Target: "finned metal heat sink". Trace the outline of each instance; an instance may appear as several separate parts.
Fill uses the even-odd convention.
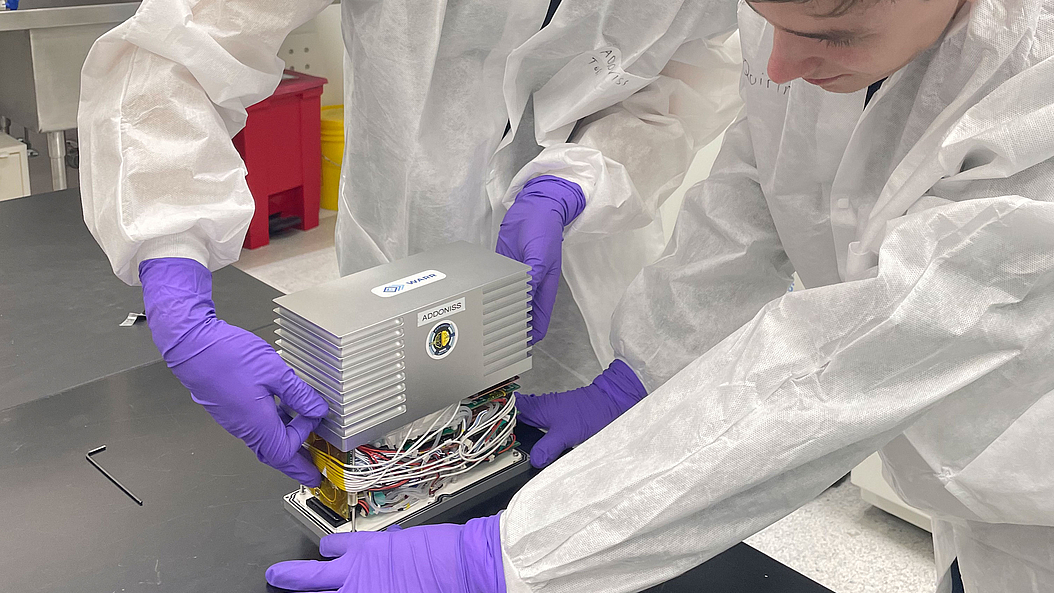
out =
[[[469,243],[457,242],[276,299],[278,352],[300,376],[327,400],[330,412],[314,432],[344,452],[374,440],[398,428],[531,369],[529,335],[531,326],[528,266]]]

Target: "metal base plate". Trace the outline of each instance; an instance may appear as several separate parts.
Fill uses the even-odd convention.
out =
[[[353,516],[353,520],[338,524],[312,509],[307,502],[315,497],[310,490],[304,487],[283,497],[284,507],[296,518],[317,538],[340,532],[367,531],[381,531],[394,524],[409,527],[424,523],[436,515],[468,501],[531,469],[528,454],[520,449],[514,449],[453,479],[436,493],[434,498],[416,503],[406,510],[367,517]]]

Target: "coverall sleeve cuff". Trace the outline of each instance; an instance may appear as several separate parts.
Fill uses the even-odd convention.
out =
[[[506,589],[506,593],[534,593],[530,586],[520,578],[514,566],[511,558],[508,554],[504,542],[504,535],[502,535],[501,551],[502,555],[502,562],[505,580]],[[505,513],[502,513],[500,520],[500,527],[502,534],[504,531]]]
[[[646,206],[636,190],[624,166],[605,157],[600,151],[594,148],[575,144],[560,144],[545,148],[538,156],[522,168],[513,179],[502,201],[505,208],[510,208],[517,194],[530,180],[543,175],[555,176],[578,185],[585,200],[585,206],[581,214],[564,229],[565,240],[581,242],[602,238],[624,231],[648,226],[657,216],[657,210]]]
[[[144,261],[152,259],[174,257],[191,259],[197,261],[208,269],[210,260],[208,247],[203,240],[192,232],[185,232],[177,234],[148,240],[142,243],[136,253],[134,260],[131,264],[131,272],[134,276],[134,284],[139,286],[140,282],[138,274],[139,264]]]
[[[546,148],[516,174],[502,199],[502,203],[506,209],[511,207],[517,195],[527,183],[536,178],[547,175],[554,176],[578,185],[588,206],[596,182],[598,173],[596,160],[603,157],[596,150],[572,144],[562,144]]]

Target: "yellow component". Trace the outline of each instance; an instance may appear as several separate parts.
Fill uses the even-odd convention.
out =
[[[318,488],[312,488],[312,492],[319,501],[345,519],[349,521],[358,499],[357,494],[347,492],[343,480],[344,472],[339,461],[329,453],[339,451],[323,439],[312,433],[307,440],[307,445],[314,464],[322,474],[323,478]]]
[[[325,478],[337,488],[343,491],[346,491],[344,479],[344,469],[338,460],[309,444],[308,449],[311,454],[313,462]]]
[[[436,350],[440,350],[446,347],[450,342],[450,334],[448,330],[444,329],[435,334],[433,341],[433,345]]]
[[[324,477],[323,478],[318,488],[312,488],[312,492],[319,501],[339,515],[347,520],[351,520],[351,513],[355,506],[356,496],[336,487],[331,481]]]
[[[321,114],[321,145],[322,157],[321,207],[330,210],[337,210],[338,205],[340,174],[345,143],[344,134],[343,105],[322,107]]]
[[[345,452],[329,443],[319,436],[314,433],[310,433],[307,442],[308,446],[315,448],[325,453],[338,460],[339,462],[348,464],[352,463],[353,456],[353,452]]]

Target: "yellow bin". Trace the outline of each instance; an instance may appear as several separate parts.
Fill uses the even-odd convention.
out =
[[[321,141],[322,163],[321,208],[337,211],[338,201],[340,174],[345,142],[344,138],[343,105],[321,107]]]

